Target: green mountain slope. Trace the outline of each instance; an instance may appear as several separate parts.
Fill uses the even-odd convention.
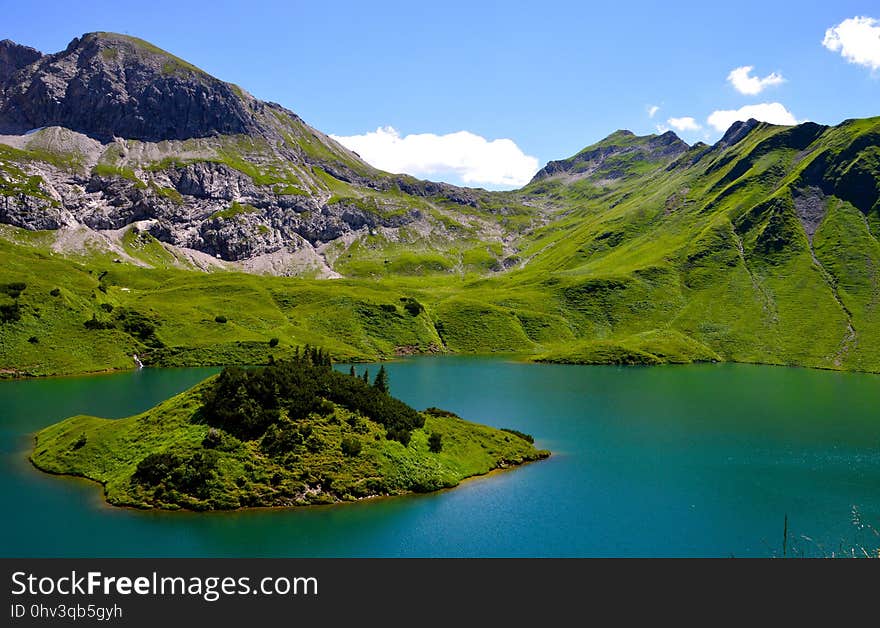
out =
[[[847,121],[833,128],[810,123],[788,128],[750,121],[735,123],[717,144],[689,146],[672,133],[640,137],[622,130],[568,158],[548,163],[524,189],[505,193],[466,189],[378,171],[282,107],[257,100],[186,65],[168,72],[168,54],[105,32],[74,41],[66,51],[44,57],[4,78],[7,95],[42,78],[45,64],[90,59],[84,79],[118,75],[120,64],[164,81],[170,90],[213,89],[230,120],[242,122],[238,133],[225,133],[208,110],[195,137],[155,141],[156,126],[141,139],[107,140],[82,128],[47,127],[35,133],[0,137],[0,223],[0,284],[27,284],[0,294],[0,369],[11,375],[79,372],[131,366],[134,351],[155,365],[253,363],[307,342],[326,346],[339,358],[372,359],[419,352],[506,352],[548,361],[652,364],[701,360],[729,360],[880,372],[880,286],[880,118]],[[124,84],[129,97],[140,89],[137,81]]]
[[[583,314],[588,342],[566,354],[566,359],[593,351],[594,339],[624,338],[623,346],[654,353],[640,334],[678,332],[727,359],[875,370],[880,354],[877,323],[877,192],[880,175],[876,159],[880,119],[847,122],[831,129],[808,123],[794,128],[748,122],[736,126],[716,147],[694,147],[665,166],[659,164],[646,174],[627,174],[611,182],[536,180],[523,191],[536,195],[552,194],[573,208],[565,219],[535,232],[530,251],[537,253],[528,270],[544,283],[553,282],[565,305]]]

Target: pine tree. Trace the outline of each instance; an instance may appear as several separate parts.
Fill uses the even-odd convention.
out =
[[[381,365],[373,384],[373,387],[380,391],[384,393],[389,393],[389,388],[388,377],[384,365]]]
[[[369,385],[369,373],[368,369],[365,369],[365,370],[362,377],[364,384]]]
[[[349,375],[352,377],[356,377],[356,373],[354,365],[351,365]]]

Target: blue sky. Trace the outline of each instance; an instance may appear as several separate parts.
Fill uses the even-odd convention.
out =
[[[722,133],[706,121],[714,111],[734,111],[749,105],[778,103],[795,119],[835,124],[847,118],[880,115],[880,69],[872,65],[872,30],[838,43],[837,51],[823,45],[827,30],[859,15],[880,19],[878,2],[823,1],[710,3],[706,2],[384,2],[175,2],[125,3],[96,0],[86,3],[44,1],[36,3],[0,0],[0,35],[51,53],[63,49],[74,36],[101,29],[137,35],[262,98],[282,103],[320,130],[342,137],[360,136],[361,155],[372,147],[386,164],[418,170],[416,175],[489,187],[513,187],[529,167],[570,155],[622,127],[643,135],[678,123],[685,141],[715,141]],[[758,94],[741,94],[728,78],[734,69],[753,65],[752,79],[780,75]],[[651,119],[648,106],[660,107]],[[862,63],[847,61],[844,52]]]

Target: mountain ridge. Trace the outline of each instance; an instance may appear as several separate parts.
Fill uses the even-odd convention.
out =
[[[3,102],[0,106],[0,133],[17,134],[47,126],[61,126],[106,141],[119,137],[144,141],[179,140],[210,135],[252,133],[259,131],[253,120],[256,100],[245,95],[243,91],[212,77],[194,66],[137,38],[109,33],[89,33],[71,41],[65,50],[40,57],[10,74],[5,83]]]
[[[521,190],[495,193],[379,171],[280,105],[253,101],[250,134],[216,134],[152,142],[120,137],[101,141],[60,126],[0,137],[0,224],[0,275],[11,285],[37,285],[42,292],[13,289],[0,299],[1,369],[30,373],[73,371],[63,351],[73,339],[94,351],[82,364],[124,366],[134,351],[152,365],[255,363],[268,357],[268,339],[324,345],[340,356],[364,359],[422,352],[514,352],[550,362],[649,363],[731,360],[880,372],[880,118],[848,120],[838,125],[779,126],[751,120],[734,123],[714,145],[685,143],[673,133],[643,136],[620,130],[565,159],[551,161]],[[158,344],[127,332],[130,323],[102,306],[134,311],[155,323]],[[43,80],[49,54],[15,71],[3,94]],[[55,287],[31,270],[44,266],[78,287],[61,301],[43,301]],[[147,64],[164,87],[204,80],[183,65],[179,79],[162,75],[167,52]],[[127,51],[109,59],[94,51],[94,77],[119,66]],[[215,329],[210,321],[229,308],[237,323]],[[16,52],[7,56],[9,68],[34,54]],[[299,277],[295,281],[217,271]],[[50,335],[58,349],[29,341]]]
[[[94,32],[73,40],[63,52],[42,56],[15,71],[5,83],[0,105],[0,129],[10,134],[5,157],[18,164],[17,176],[7,176],[5,206],[0,208],[1,222],[32,229],[86,228],[105,232],[149,220],[148,231],[167,245],[235,263],[263,255],[297,256],[301,252],[315,262],[308,267],[333,277],[314,247],[358,230],[393,229],[418,222],[418,231],[442,231],[442,223],[424,216],[436,208],[419,199],[438,196],[447,205],[477,207],[477,191],[380,172],[328,136],[305,124],[299,116],[277,104],[258,101],[236,86],[214,79],[190,64],[137,38]],[[48,149],[47,133],[72,150],[60,154]],[[279,272],[299,273],[295,262]],[[78,135],[99,140],[102,150]]]

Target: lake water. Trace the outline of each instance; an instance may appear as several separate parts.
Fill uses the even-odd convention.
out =
[[[0,556],[394,556],[764,556],[781,554],[784,517],[789,516],[789,549],[822,556],[856,545],[879,547],[880,537],[853,524],[853,508],[862,521],[880,527],[880,376],[746,365],[706,365],[639,368],[533,365],[490,358],[424,357],[387,364],[393,393],[416,407],[440,406],[473,421],[530,432],[539,446],[554,451],[549,460],[465,482],[459,488],[435,494],[373,500],[337,506],[208,514],[144,512],[105,506],[98,484],[46,475],[34,470],[26,460],[34,431],[77,412],[117,418],[139,412],[200,380],[217,369],[154,369],[115,375],[0,383],[0,500],[5,510],[0,523]]]

